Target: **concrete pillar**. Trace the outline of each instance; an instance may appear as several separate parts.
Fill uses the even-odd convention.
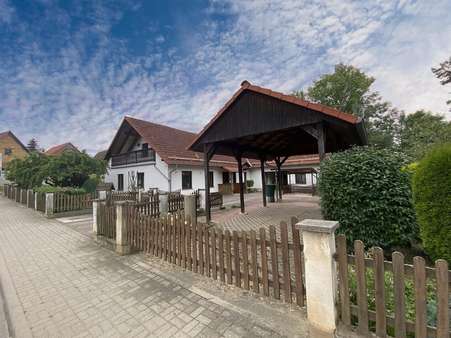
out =
[[[143,192],[140,188],[138,191],[138,202],[142,202],[143,200]]]
[[[34,194],[34,209],[37,210],[38,210],[38,193],[34,193],[33,196]]]
[[[45,210],[45,214],[47,217],[51,217],[53,215],[54,211],[54,194],[52,193],[46,193],[46,199]]]
[[[159,207],[160,215],[166,215],[168,212],[168,194],[166,193],[164,193],[159,194]]]
[[[309,324],[309,328],[311,337],[333,337],[336,330],[337,315],[336,308],[337,286],[337,277],[336,264],[333,257],[335,253],[335,239],[334,232],[339,226],[338,222],[334,221],[329,221],[306,219],[296,225],[302,232],[305,262],[305,280],[307,303],[307,313]]]
[[[191,218],[192,224],[197,224],[197,215],[196,196],[194,195],[184,195],[184,210],[185,218],[186,220],[189,216]]]
[[[92,213],[93,217],[92,230],[94,234],[97,234],[98,230],[98,213],[97,215],[99,208],[99,199],[98,201],[97,199],[92,201]]]
[[[130,253],[130,246],[127,240],[127,224],[125,215],[125,211],[128,205],[128,201],[122,201],[120,202],[116,202],[116,252],[121,255],[126,255]]]
[[[99,199],[104,200],[107,198],[107,192],[104,190],[100,190],[99,189],[98,194]]]

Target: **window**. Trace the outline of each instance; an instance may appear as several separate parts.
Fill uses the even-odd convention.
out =
[[[214,175],[212,171],[210,171],[209,174],[209,186],[210,188],[214,187]]]
[[[231,183],[230,182],[230,177],[229,172],[223,172],[223,184]]]
[[[192,189],[192,172],[190,171],[182,171],[182,189]]]
[[[144,189],[144,172],[138,172],[137,175],[137,185],[138,189]]]
[[[295,174],[295,183],[298,184],[306,184],[306,175],[304,174]]]
[[[124,178],[123,174],[118,174],[118,191],[123,191],[124,189]]]
[[[7,155],[11,155],[12,153],[12,149],[10,148],[5,148],[4,150],[4,154]]]
[[[147,157],[149,154],[149,150],[148,143],[143,143],[142,146],[143,157]]]

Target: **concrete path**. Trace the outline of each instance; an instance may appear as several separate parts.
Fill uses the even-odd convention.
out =
[[[230,290],[220,284],[142,255],[120,257],[110,251],[95,244],[92,238],[83,234],[86,230],[86,224],[81,221],[63,223],[56,220],[49,220],[32,210],[0,197],[0,280],[11,324],[10,331],[17,337],[203,337],[257,337],[306,336],[306,328],[303,311],[235,289]]]

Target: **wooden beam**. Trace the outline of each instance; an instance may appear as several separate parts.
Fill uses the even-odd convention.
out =
[[[210,199],[209,170],[209,162],[211,159],[214,153],[215,148],[213,145],[209,144],[204,144],[204,169],[205,191],[205,205],[206,221],[207,225],[211,220],[211,206]]]
[[[318,141],[318,152],[320,160],[321,161],[324,159],[325,155],[325,151],[326,137],[323,124],[321,123],[320,122],[317,126],[318,136],[317,143]]]
[[[242,158],[241,154],[236,155],[236,159],[238,163],[238,168],[240,193],[240,203],[241,213],[244,213],[245,211],[244,198],[243,179]]]
[[[314,126],[308,125],[306,126],[302,126],[301,129],[302,129],[306,132],[313,137],[318,140],[319,136],[319,134],[318,129]]]
[[[263,206],[265,207],[267,206],[266,193],[266,186],[265,171],[264,167],[265,163],[264,157],[262,157],[260,158],[261,172],[262,188],[262,192]]]

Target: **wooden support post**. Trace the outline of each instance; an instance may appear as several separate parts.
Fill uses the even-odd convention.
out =
[[[236,156],[236,159],[238,163],[239,180],[239,184],[240,190],[239,189],[240,195],[240,203],[241,213],[245,213],[244,197],[243,180],[242,160],[241,154],[240,154]]]
[[[318,152],[320,160],[321,161],[324,159],[325,155],[325,145],[326,141],[325,138],[326,136],[324,131],[324,127],[322,123],[321,123],[317,125],[318,139],[317,137],[318,147]]]
[[[265,207],[267,206],[266,193],[266,186],[265,171],[264,167],[265,161],[263,157],[260,159],[261,171],[262,189],[263,206]]]
[[[205,190],[205,205],[206,221],[207,225],[211,220],[211,214],[210,193],[209,169],[209,162],[212,157],[214,153],[214,145],[204,144],[204,168]]]

